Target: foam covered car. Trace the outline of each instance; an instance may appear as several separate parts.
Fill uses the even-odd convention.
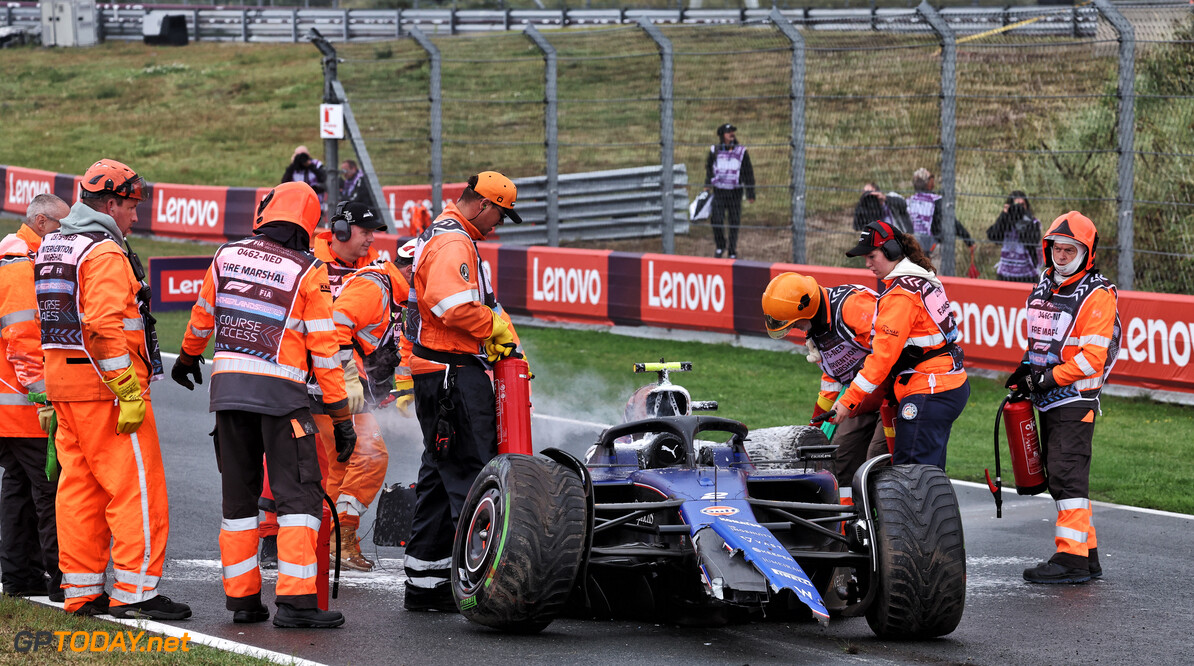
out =
[[[741,421],[695,414],[687,391],[669,381],[668,372],[692,366],[661,363],[636,365],[636,370],[660,372],[659,381],[635,392],[627,407],[628,421],[602,431],[583,461],[561,449],[547,448],[535,456],[501,454],[485,467],[471,488],[457,531],[452,560],[452,587],[460,612],[471,621],[508,632],[533,634],[558,617],[638,618],[659,621],[713,623],[768,617],[808,616],[824,623],[835,617],[865,616],[874,633],[888,639],[927,638],[951,633],[962,617],[965,599],[965,555],[961,517],[950,481],[936,466],[891,465],[890,455],[867,460],[852,480],[856,505],[841,505],[836,478],[823,465],[833,448],[819,429],[807,425],[773,429],[761,448]],[[716,403],[696,403],[707,412]]]

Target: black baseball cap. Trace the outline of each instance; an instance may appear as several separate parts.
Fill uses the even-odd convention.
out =
[[[375,212],[370,206],[356,201],[348,201],[340,204],[337,208],[336,212],[331,219],[333,223],[339,220],[343,220],[353,226],[358,226],[368,230],[386,229],[387,225],[382,217]]]
[[[869,255],[872,251],[881,248],[886,243],[895,239],[895,233],[892,227],[883,221],[876,221],[867,224],[861,232],[859,243],[853,248],[846,252],[846,256],[853,257]]]
[[[722,136],[727,132],[735,131],[737,130],[736,126],[735,126],[730,123],[724,123],[717,128],[717,135]]]

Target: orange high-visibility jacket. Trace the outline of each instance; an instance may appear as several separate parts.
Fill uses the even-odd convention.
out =
[[[113,393],[103,381],[115,379],[133,365],[144,396],[148,398],[150,382],[162,378],[152,370],[144,323],[136,295],[141,286],[121,245],[104,233],[67,234],[53,233],[43,238],[35,260],[35,271],[45,364],[47,396],[52,402],[113,400]],[[83,207],[76,203],[72,216]]]
[[[36,406],[26,399],[29,392],[45,392],[44,365],[34,281],[33,257],[41,243],[41,238],[27,225],[22,224],[18,231],[0,240],[0,437],[35,437],[44,436],[38,422]]]
[[[375,262],[381,256],[371,245],[367,255],[350,264],[336,255],[331,247],[332,233],[328,230],[315,236],[312,245],[312,250],[316,257],[326,264],[333,300],[338,297],[346,279],[356,271]]]
[[[333,319],[336,325],[341,351],[353,349],[353,339],[357,342],[366,355],[372,353],[383,340],[391,323],[391,312],[399,312],[405,307],[409,286],[395,265],[389,261],[361,268],[346,280],[340,295],[334,302]],[[400,336],[399,346],[403,359],[408,358],[409,344],[401,335],[399,319],[394,335]],[[410,375],[408,366],[403,373],[400,368],[398,375]]]
[[[1048,277],[1057,269],[1051,268],[1027,299],[1028,345],[1023,360],[1031,364],[1035,370],[1050,370],[1058,388],[1033,397],[1034,404],[1041,411],[1085,400],[1097,402],[1103,385],[1118,358],[1122,332],[1117,306],[1117,288],[1100,274],[1085,271],[1068,279],[1058,286]]]
[[[215,338],[210,411],[237,410],[280,416],[309,405],[306,378],[312,373],[323,392],[325,404],[334,409],[346,403],[347,396],[340,364],[327,273],[323,263],[308,252],[289,250],[260,235],[225,244],[218,250],[205,277],[183,339],[182,350],[189,355],[202,355],[209,339]],[[279,294],[281,290],[290,290],[285,298]]]
[[[859,360],[869,354],[873,320],[875,313],[877,294],[871,289],[857,285],[843,285],[838,287],[822,288],[822,298],[828,307],[829,331],[821,336],[814,336],[814,342],[821,338],[818,350],[821,355],[820,366],[823,370],[818,401],[820,408],[817,412],[826,411],[833,405],[846,382],[850,381],[859,367]],[[834,370],[836,377],[828,374],[827,369]]]
[[[509,317],[496,302],[491,285],[473,242],[484,238],[461,213],[454,203],[448,203],[433,225],[420,236],[415,255],[412,292],[417,301],[417,338],[411,342],[438,352],[484,356],[483,343],[493,333],[493,313],[497,311],[504,320],[509,321]],[[420,358],[416,352],[409,364],[414,375],[444,370],[443,364]]]
[[[848,407],[855,409],[869,393],[882,386],[907,346],[919,347],[926,352],[935,350],[948,343],[941,327],[926,308],[921,295],[890,279],[884,279],[886,289],[877,301],[871,344],[873,352],[866,360],[862,368],[840,399]],[[966,372],[951,354],[943,354],[917,364],[912,371],[905,372],[894,384],[895,398],[901,401],[906,395],[941,392],[959,387],[966,381]],[[942,289],[941,299],[949,306]]]

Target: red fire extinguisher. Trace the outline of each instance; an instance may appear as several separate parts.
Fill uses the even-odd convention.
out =
[[[1035,412],[1030,400],[1009,395],[1002,402],[996,416],[994,435],[994,444],[996,460],[996,481],[992,483],[988,469],[986,474],[988,485],[995,498],[997,510],[997,517],[1001,517],[1001,472],[999,442],[999,420],[1003,419],[1009,448],[1017,494],[1024,495],[1036,495],[1048,488],[1047,474],[1039,440]]]
[[[494,383],[496,406],[498,450],[500,454],[512,453],[532,455],[530,384],[531,376],[527,362],[521,357],[509,356],[494,363]]]

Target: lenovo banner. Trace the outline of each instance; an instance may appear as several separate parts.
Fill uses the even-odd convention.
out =
[[[153,234],[169,237],[214,241],[225,241],[225,208],[229,187],[187,186],[159,183],[154,186],[153,199],[153,212],[151,220],[151,230]]]
[[[410,227],[413,215],[413,210],[416,206],[420,206],[430,211],[432,207],[431,195],[433,190],[430,185],[415,185],[411,186],[382,186],[383,196],[397,227],[393,232],[401,236],[409,236],[414,235]],[[455,201],[461,194],[466,187],[466,183],[444,183],[442,187],[442,193],[441,210],[446,203]]]
[[[151,311],[156,312],[190,310],[197,300],[204,277],[212,261],[212,256],[199,257],[151,257],[148,262],[149,279],[152,290]]]
[[[55,193],[55,186],[56,174],[52,172],[9,166],[4,168],[2,172],[3,210],[23,217],[28,206],[37,195],[45,193]],[[72,198],[65,200],[69,203],[74,203]]]

